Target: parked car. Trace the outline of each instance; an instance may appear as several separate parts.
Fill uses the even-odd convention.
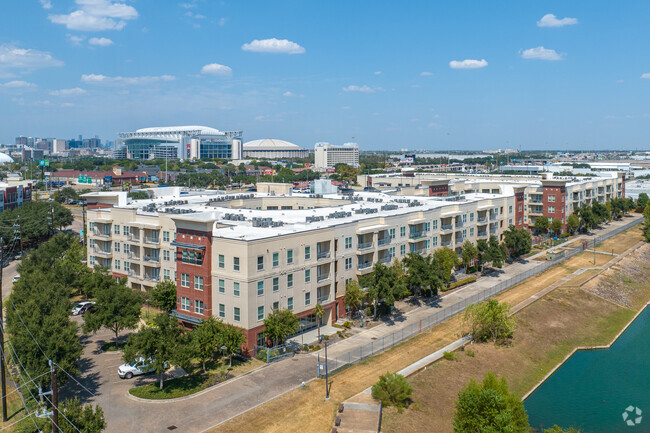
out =
[[[13,278],[12,282],[15,284],[19,279],[20,278],[20,274],[16,274]]]
[[[72,310],[72,315],[78,315],[82,313],[82,311],[84,312],[88,309],[90,305],[94,305],[96,303],[89,301],[84,301],[76,304],[74,308]]]
[[[142,357],[140,357],[133,362],[123,364],[118,367],[118,374],[120,378],[125,379],[130,379],[134,376],[155,372],[155,368],[152,364],[151,359],[145,359]]]
[[[91,303],[84,305],[81,309],[79,313],[82,316],[91,311],[94,310],[95,306],[95,302],[91,302]]]

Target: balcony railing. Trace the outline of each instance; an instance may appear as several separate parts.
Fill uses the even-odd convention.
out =
[[[457,243],[463,242],[464,239],[466,239],[466,236],[459,235],[461,236],[456,236],[455,241]]]
[[[390,237],[386,237],[378,240],[378,245],[380,246],[388,244],[391,242],[391,238]]]
[[[325,273],[327,274],[321,274],[317,275],[317,281],[320,282],[329,278],[329,273]]]
[[[531,203],[543,203],[543,200],[541,199],[533,199],[528,201]]]
[[[442,230],[449,230],[453,229],[453,225],[451,224],[442,224],[441,227]]]
[[[140,259],[140,255],[132,252],[128,252],[127,255],[128,258],[131,259],[135,259],[139,260]]]
[[[150,281],[158,281],[160,278],[159,274],[145,274],[144,279]]]
[[[128,276],[133,277],[139,278],[140,277],[140,273],[136,271],[130,270],[128,272]]]
[[[478,233],[478,237],[487,237],[488,234],[487,231],[479,231]]]
[[[372,262],[368,261],[367,262],[359,263],[358,266],[358,270],[362,270],[367,269],[372,267]]]
[[[323,303],[328,301],[329,299],[329,294],[328,294],[326,295],[325,295],[317,297],[317,302],[319,303]]]
[[[488,218],[486,217],[478,217],[478,222],[480,223],[487,222]]]
[[[463,225],[463,221],[459,219],[460,220],[456,220],[455,225],[456,223],[456,227],[462,227]]]
[[[105,230],[101,231],[103,230],[94,229],[93,231],[93,235],[100,237],[110,237],[111,235],[110,231]]]
[[[158,256],[145,256],[144,259],[145,262],[148,262],[159,263],[160,259],[160,257]]]
[[[365,243],[361,243],[358,245],[358,249],[361,250],[363,250],[368,249],[373,247],[373,242],[367,242]]]
[[[497,229],[496,228],[492,228],[489,230],[490,234],[495,234],[497,233]]]
[[[452,242],[451,240],[446,240],[448,241],[443,240],[442,242],[441,240],[441,245],[444,246],[449,246],[453,243]]]
[[[103,249],[95,247],[93,250],[95,254],[103,254],[105,255],[112,254],[112,251],[109,249]]]
[[[140,241],[140,237],[139,235],[129,234],[127,236],[127,240],[130,241],[138,242]]]
[[[415,232],[410,232],[409,237],[411,239],[419,239],[425,236],[425,232],[423,231],[419,231]]]
[[[378,260],[381,263],[387,264],[392,262],[393,258],[392,256],[385,256],[387,257],[383,257]]]
[[[160,242],[160,238],[158,237],[144,237],[144,242],[150,244],[159,244]]]
[[[329,258],[331,255],[330,251],[322,251],[317,253],[317,259],[322,259]]]
[[[421,249],[414,249],[409,252],[416,254],[421,254],[426,250],[423,248],[419,248]]]

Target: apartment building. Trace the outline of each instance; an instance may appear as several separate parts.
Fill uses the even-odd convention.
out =
[[[357,143],[346,143],[342,145],[336,145],[328,143],[316,143],[315,148],[315,168],[322,171],[335,168],[337,164],[345,164],[357,167],[359,166],[359,149]]]
[[[551,173],[543,173],[539,175],[514,175],[418,173],[408,172],[395,174],[359,175],[358,182],[363,185],[372,186],[379,189],[396,189],[401,194],[420,196],[452,196],[461,194],[484,193],[498,193],[505,186],[513,187],[516,198],[515,220],[514,225],[519,228],[528,228],[533,226],[537,217],[544,216],[550,219],[557,219],[561,221],[565,231],[567,218],[584,204],[590,204],[594,201],[605,202],[612,199],[625,197],[625,172],[603,172],[593,176],[555,176]]]
[[[344,296],[346,283],[372,271],[375,262],[388,263],[411,252],[427,254],[442,246],[450,247],[459,253],[465,240],[473,242],[494,235],[498,237],[515,221],[515,190],[507,186],[494,193],[475,193],[445,198],[396,196],[379,193],[360,193],[351,198],[335,195],[279,195],[255,194],[230,195],[205,192],[118,203],[112,207],[96,207],[88,212],[89,243],[88,262],[90,266],[107,266],[116,277],[126,277],[133,289],[148,290],[162,279],[173,279],[177,285],[177,317],[189,326],[197,324],[206,317],[214,316],[245,330],[248,350],[265,343],[263,319],[275,309],[286,308],[298,315],[303,331],[318,325],[313,308],[320,302],[326,311],[321,323],[331,323],[345,314]]]

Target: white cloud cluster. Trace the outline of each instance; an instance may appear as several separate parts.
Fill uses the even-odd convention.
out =
[[[294,42],[284,39],[280,40],[275,38],[259,40],[253,40],[252,42],[242,45],[242,50],[246,51],[279,54],[301,54],[305,52],[305,48]]]
[[[227,66],[215,63],[213,63],[204,65],[201,69],[201,74],[214,75],[219,75],[223,76],[232,74],[232,69]]]
[[[450,68],[455,69],[476,69],[483,68],[488,66],[488,62],[484,59],[480,60],[470,59],[459,61],[454,60],[449,63]]]
[[[557,53],[554,49],[547,49],[542,46],[539,47],[531,48],[523,51],[520,56],[525,59],[534,59],[550,61],[557,61],[562,60],[564,54]]]
[[[144,85],[159,82],[166,82],[175,80],[175,77],[170,75],[152,76],[146,76],[126,77],[118,76],[112,77],[99,74],[83,74],[81,77],[81,81],[91,84],[110,85]]]
[[[0,87],[3,88],[19,89],[32,88],[36,87],[37,86],[33,83],[28,82],[20,80],[13,80],[15,81],[11,81],[4,83],[0,83]]]
[[[90,31],[121,30],[126,26],[126,21],[135,19],[139,16],[137,10],[132,6],[119,2],[113,2],[110,0],[74,0],[80,8],[68,14],[50,14],[48,17],[52,23],[65,25],[69,30]]]
[[[357,86],[359,85],[351,85],[344,87],[342,90],[346,92],[352,92],[369,93],[373,93],[378,90],[381,90],[378,88],[374,88],[370,87],[367,85]]]
[[[50,0],[39,0],[40,3],[43,9],[50,9],[53,7],[52,4]]]
[[[82,95],[87,93],[84,89],[77,87],[75,88],[63,89],[52,91],[51,90],[50,95],[56,96],[67,97],[73,97]]]
[[[284,98],[285,97],[293,97],[302,98],[305,96],[301,94],[296,94],[290,91],[287,91],[283,93]]]
[[[29,71],[36,69],[50,67],[58,67],[63,65],[63,62],[55,58],[48,52],[40,51],[32,49],[27,49],[19,48],[11,44],[0,44],[0,70],[15,69],[21,69]]]
[[[433,73],[426,71],[420,73],[420,76],[433,76]]]
[[[650,73],[645,73],[641,75],[641,78],[644,79],[650,79]]]
[[[88,40],[88,43],[91,45],[104,47],[109,46],[113,44],[113,42],[111,39],[103,37],[97,38],[98,37],[93,37]]]
[[[578,23],[578,20],[575,18],[569,18],[567,17],[559,19],[553,14],[545,14],[537,23],[537,27],[561,27],[569,25],[574,25]]]

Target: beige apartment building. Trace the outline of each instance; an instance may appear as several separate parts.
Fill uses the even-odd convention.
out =
[[[92,206],[88,213],[89,242],[88,264],[108,267],[115,276],[128,278],[129,285],[135,289],[147,290],[163,279],[173,279],[177,285],[177,317],[186,324],[193,325],[212,315],[246,330],[248,350],[264,343],[264,318],[275,309],[288,309],[299,315],[302,330],[315,328],[317,319],[313,313],[315,305],[321,302],[326,312],[321,323],[332,323],[345,314],[344,294],[347,282],[372,271],[375,262],[388,263],[411,252],[427,254],[442,246],[450,247],[459,253],[463,243],[502,234],[515,220],[515,189],[505,186],[488,193],[473,193],[451,197],[409,197],[375,193],[360,193],[351,198],[338,195],[279,195],[253,194],[227,195],[216,191],[184,194],[178,189],[175,195],[127,202],[112,199],[113,207]],[[106,192],[100,201],[108,200]]]

